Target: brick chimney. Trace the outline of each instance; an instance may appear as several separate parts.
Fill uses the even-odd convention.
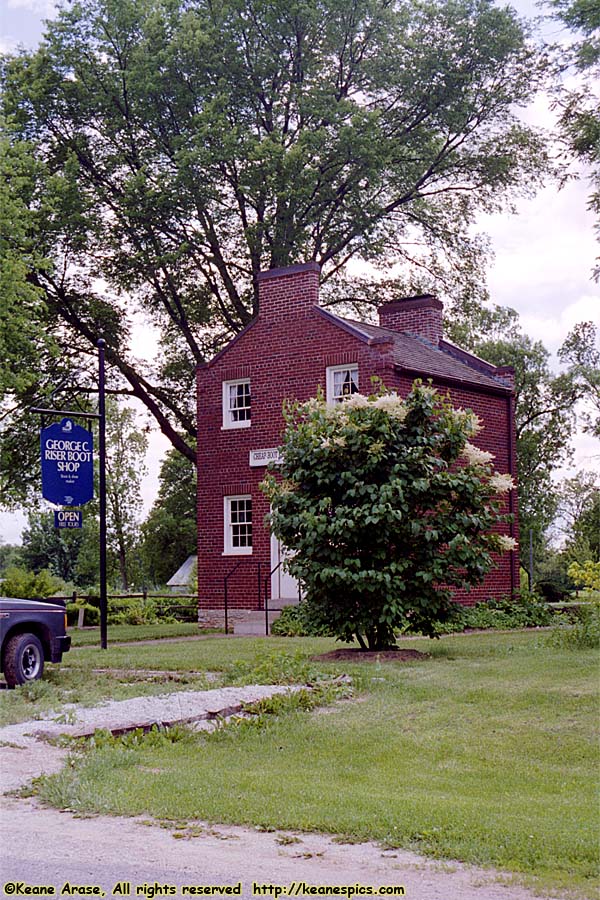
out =
[[[437,347],[443,336],[442,319],[443,303],[431,294],[425,294],[417,296],[400,299],[383,304],[379,309],[380,326],[394,331],[405,332],[424,338]]]
[[[315,261],[307,263],[272,269],[262,272],[257,276],[259,299],[259,317],[264,321],[274,322],[305,317],[319,301],[319,289],[320,267]]]

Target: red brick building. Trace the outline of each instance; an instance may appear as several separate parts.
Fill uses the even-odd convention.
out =
[[[455,405],[476,411],[485,426],[477,438],[477,445],[494,453],[496,470],[516,475],[513,378],[511,369],[497,368],[443,340],[441,302],[429,295],[394,301],[379,308],[379,326],[345,319],[319,307],[319,267],[315,262],[264,272],[259,275],[259,314],[221,353],[198,369],[198,569],[200,616],[223,607],[226,575],[229,610],[262,609],[264,601],[258,589],[267,577],[270,607],[275,608],[297,600],[298,586],[280,567],[270,575],[281,559],[281,549],[264,524],[269,505],[259,486],[265,475],[267,462],[276,457],[283,425],[282,406],[284,398],[303,401],[315,396],[320,385],[330,401],[357,390],[368,395],[371,390],[371,375],[379,376],[387,387],[405,396],[415,378],[430,379],[441,392],[449,391]],[[517,552],[504,553],[484,583],[467,594],[456,593],[457,599],[469,603],[510,594],[518,588],[519,567]],[[515,521],[501,529],[518,539],[515,491],[508,496],[507,509],[515,515]]]

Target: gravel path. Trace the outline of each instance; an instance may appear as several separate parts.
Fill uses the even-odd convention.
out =
[[[36,800],[3,796],[0,811],[0,834],[2,841],[0,877],[6,897],[14,884],[54,886],[56,897],[77,895],[72,886],[96,887],[98,895],[118,898],[167,896],[188,897],[207,885],[230,889],[243,898],[318,895],[318,886],[341,886],[338,896],[361,896],[358,886],[375,889],[381,886],[396,887],[396,895],[418,900],[534,900],[534,894],[510,882],[512,877],[455,863],[438,863],[403,850],[386,851],[372,842],[355,845],[340,844],[321,834],[262,833],[255,829],[190,822],[174,836],[172,831],[146,819],[98,816],[86,818],[40,806]],[[267,685],[197,692],[193,691],[107,703],[94,708],[65,707],[59,721],[51,718],[0,728],[0,792],[4,793],[26,784],[39,774],[60,771],[67,752],[45,742],[44,736],[63,734],[85,734],[99,727],[118,731],[158,723],[193,722],[201,724],[240,708],[245,703],[291,689]],[[196,891],[183,891],[189,885]]]
[[[176,723],[192,723],[229,716],[242,710],[243,704],[255,702],[264,698],[299,689],[295,686],[256,685],[252,686],[223,688],[204,691],[179,691],[164,695],[139,697],[121,701],[109,701],[95,707],[86,708],[75,704],[64,704],[59,715],[50,716],[31,722],[21,723],[0,728],[0,742],[18,743],[28,736],[44,738],[68,735],[75,737],[90,736],[96,729],[105,729],[116,734],[137,728],[149,728],[154,725],[170,726]]]

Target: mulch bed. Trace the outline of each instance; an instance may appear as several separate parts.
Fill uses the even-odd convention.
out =
[[[416,650],[400,648],[396,650],[374,651],[364,651],[357,648],[343,648],[312,657],[312,660],[321,662],[334,661],[367,662],[371,661],[392,662],[427,659],[429,655]]]

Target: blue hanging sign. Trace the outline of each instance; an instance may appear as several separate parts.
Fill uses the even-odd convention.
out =
[[[54,528],[65,528],[70,529],[75,528],[82,529],[83,515],[82,510],[78,509],[63,509],[54,511]]]
[[[68,418],[64,418],[61,423],[55,423],[41,430],[41,450],[42,494],[45,499],[55,504],[69,506],[81,506],[93,499],[93,437],[91,433]]]

